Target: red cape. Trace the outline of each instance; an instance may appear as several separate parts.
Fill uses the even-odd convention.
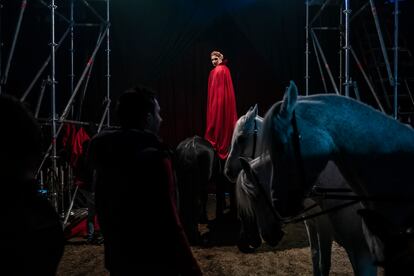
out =
[[[226,159],[228,155],[229,149],[231,142],[233,130],[238,117],[237,116],[236,105],[233,85],[229,69],[224,63],[216,66],[210,73],[208,83],[207,117],[205,139],[211,143],[221,159]]]

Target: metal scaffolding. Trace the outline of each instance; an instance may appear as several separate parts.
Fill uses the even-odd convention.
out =
[[[339,27],[331,27],[315,26],[315,20],[319,17],[329,4],[332,4],[333,0],[326,0],[321,4],[314,0],[308,0],[306,3],[306,45],[305,56],[306,60],[305,79],[306,95],[309,95],[309,83],[310,79],[309,68],[309,58],[310,54],[309,47],[309,37],[311,37],[317,62],[325,92],[327,92],[327,87],[324,75],[323,68],[325,68],[330,80],[335,93],[342,94],[342,85],[344,88],[344,95],[349,96],[349,90],[352,86],[356,92],[350,72],[350,56],[352,56],[355,64],[361,73],[372,95],[380,110],[385,113],[385,111],[377,95],[373,85],[358,57],[351,45],[350,38],[351,27],[350,22],[366,8],[370,6],[378,37],[383,57],[387,70],[388,80],[394,90],[394,105],[393,110],[394,114],[394,118],[397,118],[398,102],[398,31],[398,17],[399,13],[398,4],[399,1],[394,1],[395,8],[394,15],[394,21],[395,25],[394,30],[394,75],[391,71],[391,68],[387,53],[375,5],[374,0],[369,0],[359,8],[351,18],[351,4],[349,0],[340,1],[340,22]],[[338,89],[331,70],[316,34],[315,30],[320,30],[324,31],[335,30],[339,31],[339,89]],[[309,5],[320,5],[320,7],[313,17],[310,19]],[[322,67],[320,57],[324,65]]]
[[[70,182],[71,168],[64,168],[58,165],[57,146],[56,142],[65,122],[69,122],[73,124],[86,125],[90,124],[79,120],[69,120],[69,116],[73,116],[72,112],[77,95],[83,85],[82,98],[79,102],[81,106],[88,87],[88,83],[98,50],[102,48],[105,40],[106,44],[106,82],[105,105],[100,121],[98,130],[100,131],[105,120],[108,128],[110,124],[110,116],[109,111],[110,101],[110,0],[91,1],[87,0],[70,0],[69,7],[69,19],[64,15],[58,12],[55,0],[51,0],[47,3],[42,0],[37,1],[50,10],[50,41],[44,42],[50,46],[49,55],[39,69],[19,100],[24,101],[42,77],[44,78],[40,86],[40,93],[36,104],[35,117],[38,118],[40,107],[44,98],[46,88],[50,87],[51,94],[50,99],[50,118],[45,123],[51,126],[51,139],[50,144],[37,171],[37,177],[43,181],[45,169],[50,174],[48,186],[49,197],[57,212],[61,214],[62,218],[68,216],[70,212],[64,194],[66,185]],[[70,88],[70,97],[59,117],[56,102],[56,97],[59,92],[56,87],[56,67],[61,65],[56,64],[56,53],[69,36],[70,42],[69,56],[70,64],[69,84]],[[96,44],[79,78],[76,81],[75,68],[75,27],[101,27]],[[5,69],[3,72],[0,64],[0,93],[5,93],[6,86],[15,48],[24,14],[27,7],[27,0],[22,0],[21,6],[13,38],[13,42],[8,57]],[[99,20],[99,24],[93,23],[75,23],[75,7],[79,9],[86,8]],[[56,44],[56,15],[69,25],[66,30],[60,37]],[[105,4],[105,14],[101,15],[95,7],[99,1]],[[45,168],[45,163],[47,159],[51,160],[49,168]],[[73,204],[74,196],[70,194],[70,208]],[[3,39],[0,25],[0,45]],[[2,50],[0,46],[0,62],[2,57]],[[40,123],[44,123],[43,119],[39,119]],[[71,193],[70,188],[66,190]]]

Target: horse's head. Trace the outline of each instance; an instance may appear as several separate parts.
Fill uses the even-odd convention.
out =
[[[265,159],[257,158],[251,162],[254,168],[258,170],[259,177],[255,174],[247,161],[241,158],[241,162],[243,170],[239,175],[236,185],[236,192],[238,207],[238,211],[239,217],[242,223],[242,240],[246,237],[250,237],[249,244],[254,243],[255,239],[251,239],[257,237],[257,228],[259,228],[260,234],[267,243],[272,246],[276,246],[284,235],[281,222],[278,214],[274,212],[270,199],[270,190],[269,186],[271,177],[272,166],[269,158]]]
[[[326,165],[328,161],[331,148],[331,141],[329,135],[325,135],[323,126],[319,126],[312,120],[319,115],[317,110],[313,112],[315,117],[307,118],[308,115],[312,113],[309,109],[310,106],[319,105],[309,100],[307,101],[303,99],[298,104],[298,89],[292,81],[286,90],[283,101],[275,104],[266,115],[264,120],[262,139],[263,154],[270,154],[274,170],[272,189],[272,194],[277,195],[276,197],[272,197],[273,204],[276,210],[284,217],[295,215],[303,208],[303,201],[307,193],[311,188],[317,177]]]
[[[233,134],[229,155],[226,161],[225,165],[224,172],[228,179],[232,182],[236,182],[237,177],[242,168],[240,167],[239,157],[249,158],[253,159],[259,155],[261,148],[258,142],[261,138],[261,132],[262,118],[258,116],[258,109],[256,105],[248,110],[246,114],[239,118],[234,129]]]

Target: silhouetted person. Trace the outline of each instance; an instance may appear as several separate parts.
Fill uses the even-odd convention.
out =
[[[96,171],[96,209],[100,226],[104,237],[105,255],[105,265],[112,275],[201,275],[200,269],[193,256],[176,211],[176,199],[174,178],[168,149],[160,141],[157,135],[161,121],[159,105],[153,92],[145,88],[135,88],[126,92],[119,98],[117,110],[122,129],[117,130],[105,131],[92,139],[89,149],[89,156],[91,164]]]
[[[64,249],[64,240],[61,222],[57,214],[47,199],[40,196],[34,179],[36,170],[41,156],[41,131],[34,119],[16,99],[0,95],[0,123],[2,130],[0,137],[0,169],[1,193],[0,208],[1,212],[0,243],[2,254],[0,269],[0,274],[5,275],[55,275],[60,260]]]

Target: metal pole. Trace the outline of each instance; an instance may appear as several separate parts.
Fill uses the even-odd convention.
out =
[[[353,81],[353,85],[355,96],[358,101],[361,101],[360,95],[357,83],[356,81]],[[351,80],[352,82],[352,79]]]
[[[27,0],[22,0],[20,12],[13,39],[10,51],[6,65],[4,74],[1,80],[1,86],[5,86],[7,82],[8,78],[8,74],[10,69],[12,59],[14,55],[14,52],[18,36],[20,31],[21,23],[23,19],[24,12],[26,8],[27,4]]]
[[[340,4],[339,9],[339,33],[339,77],[339,94],[343,95],[342,94],[343,78],[343,34],[343,14],[342,7]]]
[[[315,21],[320,15],[322,12],[331,1],[332,0],[326,0],[321,7],[315,16],[314,16],[309,24],[309,26],[312,26]]]
[[[370,4],[368,0],[360,9],[355,12],[354,13],[352,17],[350,18],[350,22],[352,22],[360,13],[364,11],[366,7]]]
[[[82,94],[79,101],[79,109],[77,115],[77,119],[80,120],[81,120],[83,105],[86,94],[86,92],[88,88],[89,81],[92,73],[94,62],[93,60],[92,63],[88,71],[85,83]],[[104,36],[105,34],[106,33],[102,31],[102,24],[101,27],[97,42],[97,44],[100,40],[101,36]]]
[[[74,88],[74,76],[75,78],[74,71],[74,22],[74,0],[71,0],[70,7],[70,90],[71,94],[73,94]]]
[[[309,1],[310,0],[306,1],[306,25],[305,29],[306,33],[306,46],[305,55],[306,63],[306,67],[305,72],[306,70],[305,77],[305,94],[306,96],[309,95]]]
[[[107,72],[106,76],[107,82],[106,100],[109,102],[111,101],[110,92],[110,81],[111,77],[110,70],[110,51],[111,53],[110,44],[110,0],[106,0],[107,6],[107,16],[106,18],[108,27],[106,35],[106,43],[107,65]],[[109,106],[108,105],[106,124],[107,127],[111,126],[110,125],[110,113]]]
[[[393,0],[395,1],[394,12],[394,118],[398,120],[398,84],[399,86],[398,79],[398,57],[399,45],[398,41],[399,29],[399,0]]]
[[[57,7],[55,4],[55,0],[51,0],[51,6],[50,4],[51,14],[51,41],[50,45],[51,49],[51,90],[52,98],[51,102],[52,108],[52,171],[53,169],[52,176],[52,187],[55,187],[56,176],[58,175],[56,157],[57,159],[56,140],[57,137],[56,132],[56,122],[57,118],[56,113],[56,89],[55,68],[56,64],[55,61],[55,46],[56,48],[55,39],[55,10]],[[53,195],[54,197],[54,205],[57,212],[58,210],[57,195]]]
[[[325,68],[327,71],[332,84],[335,91],[335,93],[339,95],[339,91],[338,90],[333,76],[328,63],[327,62],[326,58],[318,40],[314,31],[311,28],[311,34],[321,55],[322,60],[323,60]]]
[[[78,185],[77,185],[74,192],[72,199],[70,202],[70,205],[68,210],[64,218],[63,222],[63,226],[65,226],[66,225],[70,215],[70,213],[73,207],[74,201],[74,200],[76,197],[79,187]]]
[[[79,101],[79,108],[77,116],[77,119],[80,121],[82,117],[82,113],[84,100],[86,95],[86,92],[88,88],[89,81],[91,77],[92,70],[93,68],[94,62],[92,62],[92,64],[89,69],[86,79],[83,91],[81,97]]]
[[[407,79],[404,80],[405,86],[406,88],[410,99],[412,104],[413,104],[414,107],[414,99],[408,84]]]
[[[77,84],[71,97],[64,110],[64,111],[59,119],[59,122],[64,122],[67,116],[78,91],[85,77],[88,70],[91,65],[102,42],[104,37],[106,37],[104,35],[100,35],[100,39],[97,44],[97,45],[92,54]],[[51,141],[53,142],[49,145],[37,171],[36,176],[39,173],[44,163],[48,157],[49,157],[50,153],[56,145],[54,145],[56,139]],[[57,137],[62,129],[63,125],[64,124],[60,124],[59,128],[56,133],[55,137]],[[56,119],[52,124],[56,125]],[[103,31],[106,32],[107,28]]]
[[[48,66],[51,59],[51,55],[48,56],[48,57],[37,73],[34,78],[25,91],[23,95],[20,99],[20,101],[24,101],[33,88],[37,81],[40,77],[43,72],[47,67]],[[62,44],[64,40],[67,36],[69,34],[70,28],[68,28],[63,35],[55,48],[55,54]]]
[[[56,15],[69,24],[70,24],[70,20],[68,19],[62,14],[55,10],[55,17]],[[45,2],[42,0],[40,0],[38,1],[46,7],[49,8],[49,5]]]
[[[49,75],[47,80],[43,80],[41,85],[41,89],[40,93],[36,107],[34,117],[37,119],[39,115],[41,105],[44,95],[45,90],[46,88],[46,84],[50,84],[51,80]]]
[[[82,1],[87,8],[89,8],[92,13],[103,23],[105,23],[106,22],[104,18],[101,16],[100,15],[88,2],[89,1],[83,0]]]
[[[3,5],[1,0],[0,1],[0,81],[2,78],[2,49],[3,45],[2,38],[2,15]],[[2,89],[1,80],[0,83],[0,96],[2,93]]]
[[[99,39],[97,44],[91,56],[88,61],[86,66],[74,90],[72,95],[63,112],[60,118],[60,121],[66,118],[67,115],[77,93],[87,73],[95,58],[97,52],[105,36],[102,34],[108,30],[109,25],[107,25],[104,31],[99,35]]]
[[[375,90],[368,77],[357,56],[353,49],[351,47],[351,52],[357,64],[357,65],[361,72],[372,94],[380,109],[383,113],[386,113],[378,97],[375,92]]]
[[[345,83],[344,81],[345,89],[345,96],[349,97],[349,86],[351,85],[350,80],[350,68],[349,64],[350,60],[349,52],[350,48],[349,33],[349,19],[351,12],[350,8],[349,7],[349,0],[345,0],[345,10],[343,11],[345,15]]]
[[[104,112],[101,118],[98,128],[97,133],[101,133],[100,132],[104,123],[105,117],[106,117],[108,112],[109,112],[109,108],[111,103],[110,100],[108,100],[104,110]]]
[[[375,65],[375,71],[377,75],[379,80],[379,84],[388,109],[391,110],[392,110],[392,108],[388,93],[384,83],[384,81],[382,81],[382,74],[380,68],[379,69],[377,58],[374,52],[373,51],[369,51],[370,55],[372,60]],[[363,25],[362,27],[366,36],[368,37],[369,35],[366,25]],[[371,49],[373,48],[372,44],[370,39],[367,40],[368,44],[368,48]],[[366,64],[368,64],[367,61]]]
[[[60,183],[61,191],[60,189],[61,205],[61,218],[64,218],[65,214],[64,194],[65,177],[64,170],[63,166],[59,166]]]
[[[328,93],[328,91],[325,78],[324,75],[320,60],[317,48],[316,47],[315,41],[313,38],[312,43],[313,41],[313,46],[317,62],[321,77],[322,82],[324,87],[324,92],[327,93]]]
[[[371,9],[374,20],[374,21],[378,35],[379,40],[381,49],[384,59],[388,76],[389,81],[391,86],[394,84],[393,77],[391,70],[391,67],[389,61],[387,50],[385,46],[380,24],[379,21],[374,0],[370,0]]]

